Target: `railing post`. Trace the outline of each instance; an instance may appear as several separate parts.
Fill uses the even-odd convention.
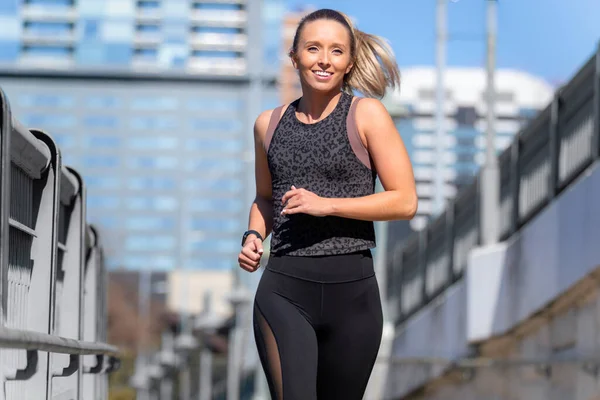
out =
[[[6,320],[7,294],[7,274],[6,269],[8,265],[9,233],[10,191],[10,144],[11,116],[10,105],[2,89],[0,87],[0,325],[4,325]],[[2,387],[0,391],[3,391],[4,385],[2,382]],[[2,362],[0,357],[0,363]]]
[[[548,201],[551,201],[555,197],[558,190],[559,162],[560,154],[560,139],[558,129],[559,120],[558,122],[560,103],[561,100],[560,95],[560,90],[558,90],[552,100],[550,112],[549,137],[549,157],[550,163],[549,186]]]
[[[600,42],[599,40],[595,57],[594,89],[593,110],[592,112],[594,116],[594,129],[592,139],[592,159],[595,160],[600,158]]]

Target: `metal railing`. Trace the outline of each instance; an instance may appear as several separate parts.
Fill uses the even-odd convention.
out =
[[[506,240],[517,232],[541,211],[558,195],[571,184],[593,163],[600,158],[600,44],[596,52],[564,87],[556,92],[553,100],[537,117],[515,136],[513,143],[499,156],[500,181],[499,202],[499,240]],[[460,192],[444,211],[421,232],[415,232],[400,246],[391,246],[387,259],[388,297],[390,316],[399,325],[425,306],[452,284],[461,279],[471,250],[481,244],[480,201],[479,176],[472,184]]]
[[[25,128],[12,116],[8,100],[0,87],[0,356],[0,400],[35,399],[106,399],[108,395],[107,373],[118,367],[118,348],[105,344],[107,319],[106,306],[107,283],[102,250],[97,231],[86,222],[85,187],[81,176],[73,169],[62,165],[60,149],[49,135],[40,130]]]

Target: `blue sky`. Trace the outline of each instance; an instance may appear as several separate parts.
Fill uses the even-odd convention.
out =
[[[600,0],[498,0],[498,24],[497,67],[520,69],[541,77],[554,84],[567,81],[594,52],[600,39]],[[358,29],[385,37],[390,41],[401,67],[416,65],[435,65],[435,0],[286,0],[288,8],[306,5],[311,5],[317,8],[335,8],[356,18]],[[485,66],[485,36],[486,0],[449,0],[447,5],[448,15],[448,29],[450,37],[447,50],[448,66]]]

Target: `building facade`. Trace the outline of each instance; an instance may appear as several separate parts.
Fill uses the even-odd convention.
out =
[[[90,220],[98,226],[104,238],[108,265],[113,268],[168,270],[179,267],[218,270],[230,269],[236,262],[241,234],[245,229],[250,202],[254,192],[252,124],[262,109],[274,107],[280,101],[274,78],[279,72],[282,2],[278,0],[238,0],[226,1],[184,0],[97,1],[91,0],[11,1],[0,3],[0,86],[7,94],[16,118],[26,126],[43,129],[53,136],[59,145],[65,162],[83,173],[88,189],[87,211]]]
[[[442,162],[443,168],[439,172],[436,167],[436,69],[427,67],[403,68],[401,90],[388,94],[383,101],[395,120],[412,162],[419,198],[419,208],[417,214],[410,224],[413,230],[419,230],[423,228],[434,211],[433,206],[435,195],[434,176],[440,172],[443,176],[443,199],[452,199],[460,188],[472,182],[485,160],[486,136],[486,70],[477,68],[448,68],[445,73],[444,133]],[[496,74],[496,148],[499,153],[510,144],[514,135],[532,118],[552,100],[553,88],[541,79],[520,71],[499,69]]]
[[[0,65],[25,69],[42,67],[56,69],[86,69],[147,71],[221,75],[245,75],[249,70],[248,50],[261,47],[266,70],[277,73],[281,36],[281,18],[283,7],[281,0],[80,0],[5,0],[0,5]],[[264,47],[255,45],[264,42]]]

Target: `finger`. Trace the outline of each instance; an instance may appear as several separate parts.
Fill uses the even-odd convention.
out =
[[[262,240],[261,240],[257,238],[254,241],[254,242],[256,249],[257,253],[260,255],[262,255],[264,250],[263,249]]]
[[[281,213],[283,214],[287,214],[288,212],[288,211],[301,205],[301,202],[298,200],[294,198],[287,202]]]
[[[241,267],[247,270],[256,270],[260,264],[260,262],[249,259],[245,256],[241,256],[238,260],[239,263]]]
[[[240,253],[240,254],[238,257],[238,263],[241,268],[249,272],[252,272],[253,269],[252,262]]]
[[[282,202],[284,205],[286,201],[290,201],[288,200],[293,197],[299,193],[299,191],[298,189],[294,189],[286,192],[282,198]]]
[[[305,212],[306,211],[306,207],[303,205],[299,205],[297,206],[289,209],[285,209],[283,213],[286,215],[291,215]]]
[[[259,255],[254,247],[254,243],[252,242],[251,241],[250,245],[246,246],[242,249],[242,255],[246,257],[249,261],[258,261],[260,258],[260,253]]]

